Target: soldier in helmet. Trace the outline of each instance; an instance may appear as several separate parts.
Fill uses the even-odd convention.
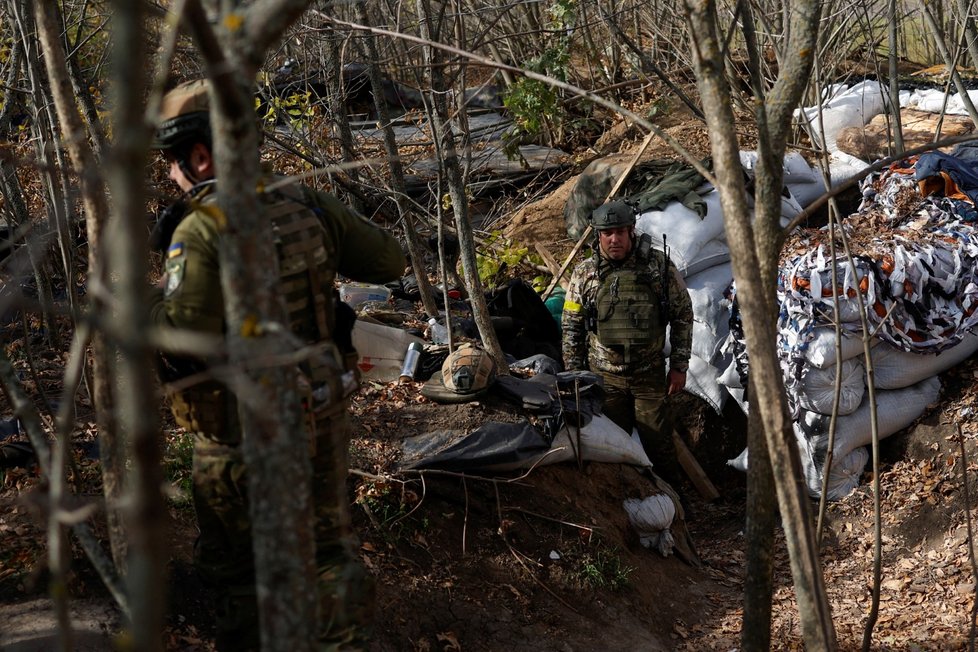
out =
[[[352,321],[339,325],[333,279],[339,274],[365,282],[388,282],[402,275],[406,263],[398,241],[331,196],[299,185],[284,185],[277,191],[263,191],[261,198],[276,246],[281,291],[292,333],[318,352],[299,365],[307,390],[304,406],[315,432],[310,432],[314,474],[312,492],[316,518],[315,529],[321,639],[328,643],[357,644],[369,624],[371,582],[357,559],[358,546],[350,521],[345,483],[350,429],[345,399],[356,385],[348,356],[342,355],[336,343],[348,338]],[[195,545],[195,564],[204,579],[217,591],[217,646],[219,650],[257,650],[260,646],[246,474],[241,452],[241,432],[235,395],[218,380],[207,380],[171,395],[171,409],[177,422],[194,436],[193,497],[201,535]],[[178,209],[170,212],[170,226],[157,235],[165,251],[165,275],[151,302],[154,323],[213,334],[223,334],[226,325],[217,246],[224,234],[210,207],[216,196],[206,80],[179,85],[164,96],[154,147],[162,152],[169,165],[169,176],[186,194]],[[161,365],[164,380],[172,381],[207,368],[208,361],[165,355]]]
[[[679,479],[678,463],[665,403],[666,396],[680,392],[684,388],[690,355],[693,318],[690,296],[677,270],[664,252],[653,249],[648,235],[636,236],[634,210],[624,201],[611,201],[593,211],[590,222],[597,234],[595,255],[575,267],[565,300],[562,318],[563,330],[562,354],[568,370],[589,369],[603,377],[606,394],[604,413],[627,432],[637,429],[643,446],[659,475],[675,486]],[[670,328],[669,372],[667,376],[663,352],[668,324]]]

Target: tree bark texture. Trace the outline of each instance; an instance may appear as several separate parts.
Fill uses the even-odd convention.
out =
[[[60,37],[62,22],[57,2],[38,2],[33,4],[34,18],[64,143],[80,185],[79,189],[85,214],[88,243],[88,283],[94,296],[104,290],[106,277],[101,252],[102,231],[108,216],[107,192],[80,118],[78,108],[73,101],[65,54]],[[118,505],[124,492],[125,464],[122,442],[118,438],[113,411],[113,399],[108,371],[107,345],[104,335],[96,332],[92,338],[92,397],[98,419],[103,479],[111,547],[116,564],[124,569],[126,535]]]
[[[114,0],[112,19],[113,44],[112,61],[116,83],[113,109],[114,141],[105,158],[113,206],[105,243],[110,278],[118,279],[113,288],[117,308],[112,313],[114,377],[120,390],[117,395],[118,425],[122,440],[127,443],[126,458],[131,461],[131,477],[127,487],[126,513],[129,550],[127,561],[127,582],[130,601],[133,648],[153,652],[162,650],[165,573],[168,515],[161,491],[164,482],[158,424],[159,409],[152,372],[155,365],[146,335],[150,329],[146,278],[148,273],[145,230],[135,217],[144,214],[146,202],[144,187],[150,134],[144,123],[143,101],[147,63],[143,30],[145,4],[128,0]]]
[[[780,211],[770,198],[781,190],[781,171],[774,153],[782,150],[791,106],[795,85],[804,83],[810,70],[814,44],[807,41],[817,36],[818,2],[800,2],[793,5],[791,34],[800,40],[787,48],[782,73],[765,103],[770,151],[759,156],[758,179],[771,183],[771,188],[756,193],[756,229],[752,226],[740,163],[729,90],[725,82],[715,3],[708,1],[684,4],[690,30],[699,89],[710,132],[713,157],[751,365],[751,382],[757,397],[754,405],[760,407],[751,419],[760,417],[769,452],[789,551],[804,641],[808,650],[835,650],[835,634],[809,515],[808,495],[801,480],[800,463],[775,350],[776,332],[774,326],[774,276],[765,275],[776,269],[781,236],[770,228]]]
[[[219,244],[221,280],[224,296],[230,362],[244,370],[245,380],[262,400],[238,402],[243,432],[242,450],[249,476],[249,495],[262,650],[289,652],[314,648],[317,622],[309,444],[301,415],[296,374],[291,366],[259,364],[262,359],[292,352],[291,340],[275,334],[276,328],[288,329],[278,285],[277,268],[264,263],[275,258],[273,240],[256,190],[260,176],[259,143],[252,102],[253,78],[268,46],[298,17],[307,2],[262,2],[252,5],[245,14],[224,13],[217,36],[210,31],[198,1],[187,7],[194,13],[190,25],[206,62],[211,85],[211,115],[218,186],[218,205],[225,233]]]

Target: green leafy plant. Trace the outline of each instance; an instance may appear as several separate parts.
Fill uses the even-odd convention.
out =
[[[552,145],[557,139],[567,116],[556,88],[540,80],[523,77],[511,85],[503,99],[504,106],[513,118],[514,124],[503,136],[504,144],[503,151],[511,161],[521,157],[519,150],[520,145],[542,138]],[[566,82],[570,57],[570,42],[569,33],[573,29],[577,0],[556,0],[547,8],[550,19],[548,37],[551,41],[541,54],[528,60],[525,67],[532,72],[546,75]]]
[[[629,578],[634,569],[622,563],[619,550],[598,545],[588,551],[582,556],[578,570],[578,577],[583,584],[592,588],[607,588],[614,591],[620,590],[628,586],[630,582]]]
[[[392,546],[429,526],[426,519],[413,519],[409,518],[419,499],[415,492],[398,483],[378,481],[364,482],[357,488],[355,501],[367,515],[380,538]]]
[[[493,231],[481,247],[476,257],[479,277],[484,286],[489,288],[501,285],[504,279],[517,274],[522,265],[534,269],[543,262],[539,255],[530,253],[527,247],[513,243],[506,238],[498,231]],[[533,281],[534,287],[539,292],[546,287],[546,277],[538,276]]]

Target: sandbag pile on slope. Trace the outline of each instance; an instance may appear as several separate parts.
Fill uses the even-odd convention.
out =
[[[697,188],[682,199],[673,199],[641,212],[637,218],[636,230],[650,235],[659,245],[665,239],[672,260],[684,277],[691,297],[694,315],[693,348],[687,380],[686,390],[704,400],[720,413],[728,396],[718,381],[721,372],[729,366],[730,358],[722,346],[727,336],[729,303],[724,294],[732,279],[729,248],[727,244],[719,193],[708,184]],[[786,156],[784,163],[785,194],[781,206],[782,226],[786,224],[802,210],[795,197],[795,193],[809,201],[823,192],[825,186],[799,154]],[[740,159],[746,175],[752,175],[756,162],[756,153],[742,151]],[[669,172],[675,177],[688,178],[680,168],[672,167]],[[639,202],[639,208],[652,204]],[[674,191],[673,196],[678,197],[681,193]],[[643,197],[639,194],[628,198]]]
[[[849,239],[854,263],[831,259],[828,230],[805,231],[786,244],[779,280],[778,348],[785,383],[796,421],[796,435],[813,462],[808,487],[816,494],[827,445],[827,423],[836,399],[835,382],[839,377],[837,436],[833,448],[834,459],[841,460],[868,442],[870,432],[863,333],[870,332],[869,352],[879,406],[881,438],[910,424],[937,396],[939,385],[936,375],[968,358],[978,347],[978,338],[969,332],[978,322],[978,233],[975,222],[974,196],[978,190],[978,169],[966,159],[933,152],[893,166],[863,183],[863,205],[840,225]],[[720,380],[733,390],[741,390],[744,368],[727,369]]]

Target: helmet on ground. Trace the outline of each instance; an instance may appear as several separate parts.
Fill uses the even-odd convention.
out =
[[[153,139],[152,148],[162,150],[174,150],[193,143],[200,142],[210,146],[211,134],[209,112],[208,81],[203,79],[180,84],[165,94],[162,100],[160,111],[160,122]]]
[[[470,343],[465,343],[448,356],[442,366],[442,378],[445,388],[459,394],[473,394],[487,388],[495,378],[496,366],[492,357],[484,350]]]
[[[618,200],[608,202],[599,207],[592,212],[591,219],[592,228],[598,231],[630,226],[634,226],[636,223],[635,213],[631,206],[623,201]]]

